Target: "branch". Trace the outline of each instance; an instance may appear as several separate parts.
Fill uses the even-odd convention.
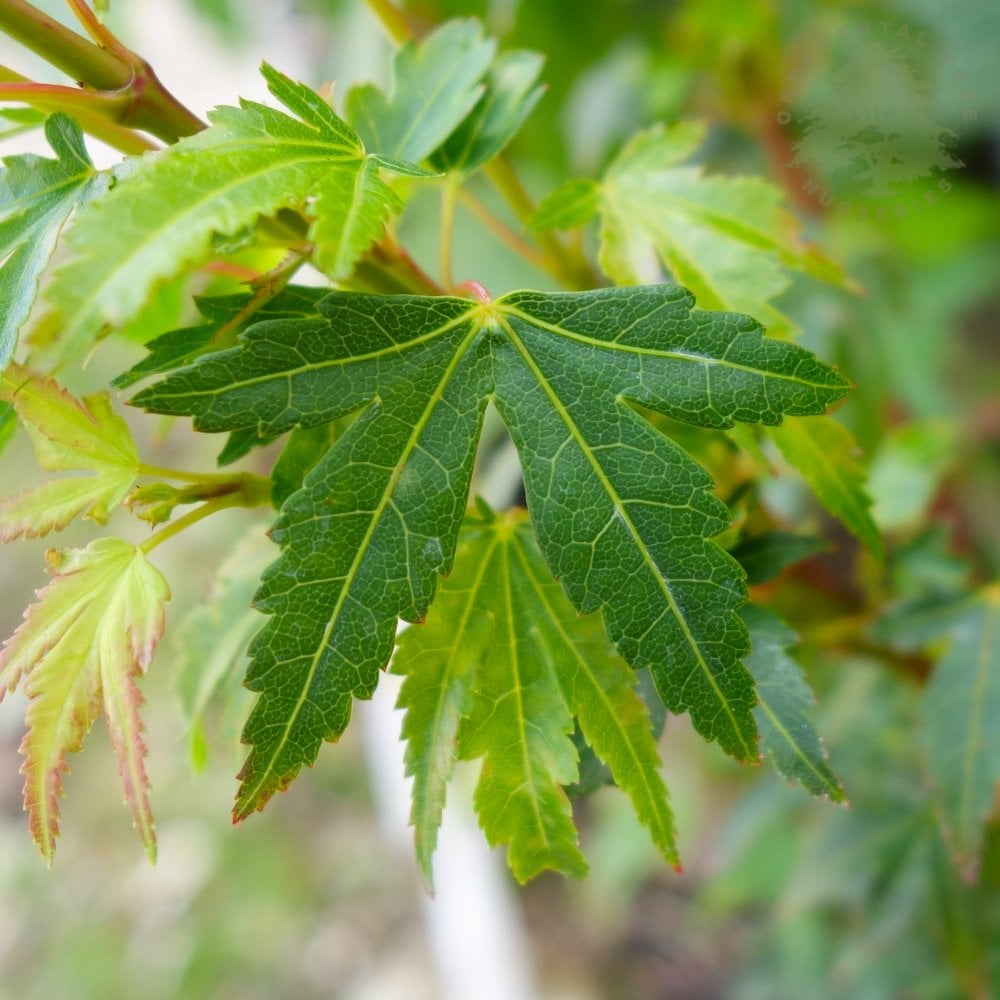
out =
[[[175,98],[160,82],[148,63],[125,46],[97,22],[89,8],[78,0],[70,0],[75,14],[101,39],[102,45],[97,45],[46,15],[25,0],[4,0],[0,5],[0,30],[69,75],[88,91],[97,91],[116,99],[114,110],[108,117],[119,124],[146,131],[169,143],[204,129],[206,124]]]

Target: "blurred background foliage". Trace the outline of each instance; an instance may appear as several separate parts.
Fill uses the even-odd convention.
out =
[[[980,865],[957,865],[938,823],[925,751],[924,690],[966,593],[1000,575],[1000,210],[999,5],[973,0],[855,3],[832,0],[688,0],[415,0],[405,6],[415,23],[429,26],[451,16],[480,16],[505,47],[543,51],[547,93],[510,150],[537,198],[572,176],[597,176],[633,131],[656,122],[703,117],[711,128],[699,158],[710,172],[760,174],[781,185],[807,232],[864,287],[858,296],[799,277],[779,302],[810,348],[837,361],[859,388],[837,415],[858,441],[888,555],[881,565],[823,514],[805,487],[790,477],[765,475],[755,506],[736,514],[830,539],[829,547],[756,589],[800,634],[796,655],[821,699],[815,720],[852,801],[849,810],[813,800],[764,769],[742,770],[670,719],[663,736],[664,767],[677,809],[684,874],[665,870],[621,797],[602,791],[576,804],[593,875],[582,885],[544,876],[518,894],[540,997],[620,1000],[738,998],[985,998],[1000,995],[1000,827],[988,826]],[[175,629],[145,685],[161,861],[149,870],[121,812],[106,745],[74,761],[57,870],[45,872],[23,827],[18,776],[19,712],[0,714],[0,996],[62,998],[439,997],[415,866],[378,822],[357,729],[264,814],[233,831],[227,809],[239,760],[238,721],[206,714],[193,738],[180,706],[201,710],[197,685],[182,671],[184,636],[207,636],[220,677],[240,662],[225,651],[221,623],[197,619]],[[313,85],[387,79],[390,46],[364,4],[349,0],[174,0],[116,0],[111,22],[193,109],[262,93],[255,67],[264,57]],[[169,553],[168,578],[200,581],[173,595],[172,626],[208,594],[252,515],[186,533]],[[488,275],[491,291],[550,284],[461,214],[455,255],[466,278]],[[891,190],[876,193],[842,150],[875,92],[897,132]],[[7,635],[40,579],[41,542],[2,552],[0,624]],[[438,205],[431,190],[416,195],[403,221],[402,241],[433,263]],[[703,434],[698,448],[725,495],[741,481],[722,436]],[[182,295],[169,287],[135,328],[142,339],[177,322]],[[74,388],[88,389],[139,356],[126,344],[100,355]],[[135,421],[140,439],[163,455],[192,445],[153,420]],[[28,449],[16,440],[3,458],[5,484],[34,476]],[[199,442],[185,464],[212,461],[211,443]],[[5,50],[4,61],[31,72],[23,54]]]

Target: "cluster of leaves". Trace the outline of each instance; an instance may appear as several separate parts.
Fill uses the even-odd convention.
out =
[[[254,241],[289,253],[245,294],[200,298],[201,320],[153,339],[146,358],[116,380],[121,388],[158,376],[131,401],[148,412],[193,418],[196,431],[229,434],[222,462],[285,437],[266,488],[239,474],[179,474],[186,488],[168,486],[169,471],[145,465],[105,393],[77,402],[51,380],[9,363],[2,398],[27,428],[43,468],[90,473],[47,483],[0,506],[3,539],[48,533],[81,513],[100,523],[124,500],[155,525],[170,519],[178,503],[204,503],[139,546],[112,538],[50,556],[55,575],[0,659],[4,690],[27,678],[26,801],[32,830],[46,856],[53,853],[62,770],[104,705],[136,825],[153,851],[135,675],[146,668],[162,627],[166,586],[145,553],[188,523],[224,507],[270,500],[280,512],[270,535],[283,551],[263,573],[253,601],[268,620],[250,641],[253,615],[233,617],[231,640],[211,663],[184,669],[186,699],[198,718],[250,644],[246,686],[258,695],[242,733],[250,747],[233,813],[238,820],[263,806],[347,727],[354,698],[369,698],[388,665],[400,674],[418,856],[428,882],[447,783],[457,758],[483,760],[474,803],[489,842],[507,845],[511,870],[522,881],[549,867],[575,876],[586,872],[569,801],[589,756],[603,761],[667,861],[679,863],[648,691],[636,681],[649,675],[657,700],[739,761],[767,760],[816,796],[846,798],[808,716],[813,697],[789,651],[796,637],[771,611],[745,605],[748,587],[812,553],[815,544],[798,536],[749,532],[730,553],[737,503],[727,507],[673,425],[729,432],[766,466],[759,424],[832,512],[877,555],[881,547],[847,429],[823,413],[850,389],[846,378],[791,341],[796,331],[772,304],[793,268],[841,287],[851,284],[838,267],[802,241],[777,189],[761,180],[718,177],[686,165],[704,139],[704,126],[684,122],[635,136],[598,180],[570,180],[525,220],[551,250],[570,252],[550,231],[601,220],[597,260],[613,287],[499,295],[428,280],[396,243],[393,224],[415,187],[439,185],[447,198],[500,155],[539,99],[540,56],[522,51],[499,55],[476,21],[453,21],[397,50],[389,93],[365,84],[347,92],[342,118],[321,95],[265,65],[264,79],[283,110],[248,101],[214,110],[204,130],[101,174],[87,160],[78,125],[59,113],[44,124],[57,159],[11,158],[0,181],[1,284],[15,303],[0,337],[0,363],[7,366],[62,227],[70,258],[54,271],[31,343],[31,366],[66,364],[136,318],[158,288]],[[960,856],[971,857],[993,796],[995,748],[984,746],[994,682],[996,595],[986,590],[934,678],[950,711],[935,714],[927,739],[953,750],[936,754],[944,820]],[[487,405],[495,406],[519,453],[528,513],[468,506]],[[334,286],[318,289],[286,283],[307,260]],[[971,714],[982,722],[957,754],[950,733]]]

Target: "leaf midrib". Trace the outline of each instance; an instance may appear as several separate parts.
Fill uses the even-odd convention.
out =
[[[840,387],[834,383],[813,382],[787,374],[774,372],[737,363],[728,360],[679,351],[667,351],[635,345],[626,345],[616,341],[607,341],[585,335],[544,321],[516,307],[501,302],[497,304],[498,310],[517,317],[530,325],[542,328],[556,335],[599,349],[635,354],[641,357],[657,357],[666,359],[692,362],[711,367],[722,367],[745,372],[762,377],[817,389],[834,389]],[[647,319],[648,315],[641,318]]]
[[[831,779],[820,771],[800,746],[772,708],[770,702],[764,695],[769,684],[757,682],[758,706],[768,718],[775,730],[792,749],[799,760],[814,776],[823,788],[827,790],[826,794],[834,801],[843,801],[843,792]]]

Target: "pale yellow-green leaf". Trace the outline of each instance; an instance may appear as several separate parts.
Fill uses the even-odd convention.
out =
[[[140,549],[121,539],[102,537],[84,549],[50,550],[49,561],[54,580],[38,594],[39,600],[26,611],[24,621],[0,652],[0,694],[14,688],[23,677],[28,697],[27,732],[22,743],[25,806],[30,829],[44,857],[51,861],[59,831],[59,803],[68,753],[77,751],[102,708],[107,718],[128,806],[151,860],[155,855],[154,824],[148,801],[141,722],[138,712],[142,702],[134,677],[146,670],[164,626],[163,604],[170,598],[167,584]]]
[[[11,402],[31,440],[39,465],[49,471],[85,472],[89,474],[52,480],[0,501],[0,541],[6,542],[18,537],[37,537],[65,527],[78,513],[101,524],[124,498],[139,472],[140,462],[134,442],[125,421],[114,412],[107,392],[76,399],[51,378],[37,375],[14,363],[3,373],[0,398]]]

